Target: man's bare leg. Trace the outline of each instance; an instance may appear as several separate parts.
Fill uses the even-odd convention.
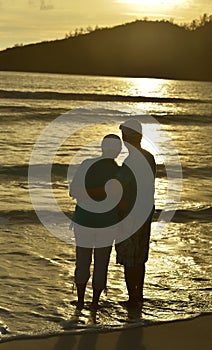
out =
[[[136,269],[137,271],[137,280],[136,284],[137,288],[137,300],[139,303],[143,303],[143,289],[144,285],[145,271],[145,263],[137,265]]]
[[[128,302],[128,306],[131,307],[136,307],[137,305],[137,290],[136,286],[137,280],[137,271],[136,267],[129,267],[125,266],[124,270],[125,274],[125,280],[128,292],[129,299]]]

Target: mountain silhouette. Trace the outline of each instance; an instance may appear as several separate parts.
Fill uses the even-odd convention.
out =
[[[97,29],[89,33],[76,35],[64,39],[9,48],[0,52],[0,70],[5,71],[17,71],[95,75],[145,77],[212,81],[212,68],[211,64],[212,60],[211,40],[212,34],[212,21],[207,22],[193,30],[189,29],[185,26],[181,26],[165,21],[153,21],[137,20],[137,21],[110,28]]]

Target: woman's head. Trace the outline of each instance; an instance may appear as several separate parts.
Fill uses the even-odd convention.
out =
[[[102,146],[102,152],[104,157],[113,159],[117,157],[118,156],[120,152],[122,147],[122,143],[120,138],[118,135],[112,134],[108,134],[103,138],[101,148]]]

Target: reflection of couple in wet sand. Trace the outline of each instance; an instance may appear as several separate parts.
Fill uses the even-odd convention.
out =
[[[154,158],[151,153],[141,148],[142,130],[141,123],[134,119],[127,121],[120,126],[123,141],[127,148],[129,153],[122,166],[118,166],[114,159],[118,156],[121,150],[121,140],[117,135],[113,134],[106,135],[102,142],[102,156],[98,158],[84,161],[80,166],[70,186],[70,195],[78,200],[73,218],[75,231],[76,247],[76,259],[75,280],[78,298],[77,309],[83,309],[86,286],[90,276],[90,267],[94,251],[94,266],[92,282],[93,292],[92,309],[97,311],[100,294],[106,287],[108,266],[113,242],[115,239],[115,245],[117,256],[117,263],[123,265],[126,285],[129,297],[126,306],[130,308],[141,308],[143,300],[143,288],[145,272],[145,264],[148,258],[151,221],[154,209],[154,183],[156,168]],[[86,198],[83,187],[98,206],[106,199],[105,184],[109,179],[117,179],[121,185],[123,193],[120,201],[114,208],[104,212],[96,212],[96,210],[86,209]],[[118,231],[121,227],[123,231],[114,236],[109,233],[114,224],[124,222],[136,205],[139,207],[130,218],[130,224],[118,225]],[[104,234],[97,243],[96,238],[100,228],[104,228]],[[115,186],[112,195],[117,198]],[[86,177],[82,175],[85,168],[87,168]],[[148,211],[147,215],[141,216],[144,211]],[[135,199],[142,197],[138,204]],[[130,233],[125,234],[124,231],[130,229]],[[136,174],[132,171],[135,165]],[[84,188],[81,182],[84,178]]]

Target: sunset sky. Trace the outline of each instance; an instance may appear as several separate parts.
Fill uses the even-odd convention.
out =
[[[92,26],[111,26],[147,17],[150,19],[169,19],[171,18],[180,23],[189,22],[205,13],[212,14],[212,0],[0,0],[0,50],[12,46],[17,43],[21,43],[25,44],[35,42],[64,38],[66,33],[68,33],[76,28]]]

